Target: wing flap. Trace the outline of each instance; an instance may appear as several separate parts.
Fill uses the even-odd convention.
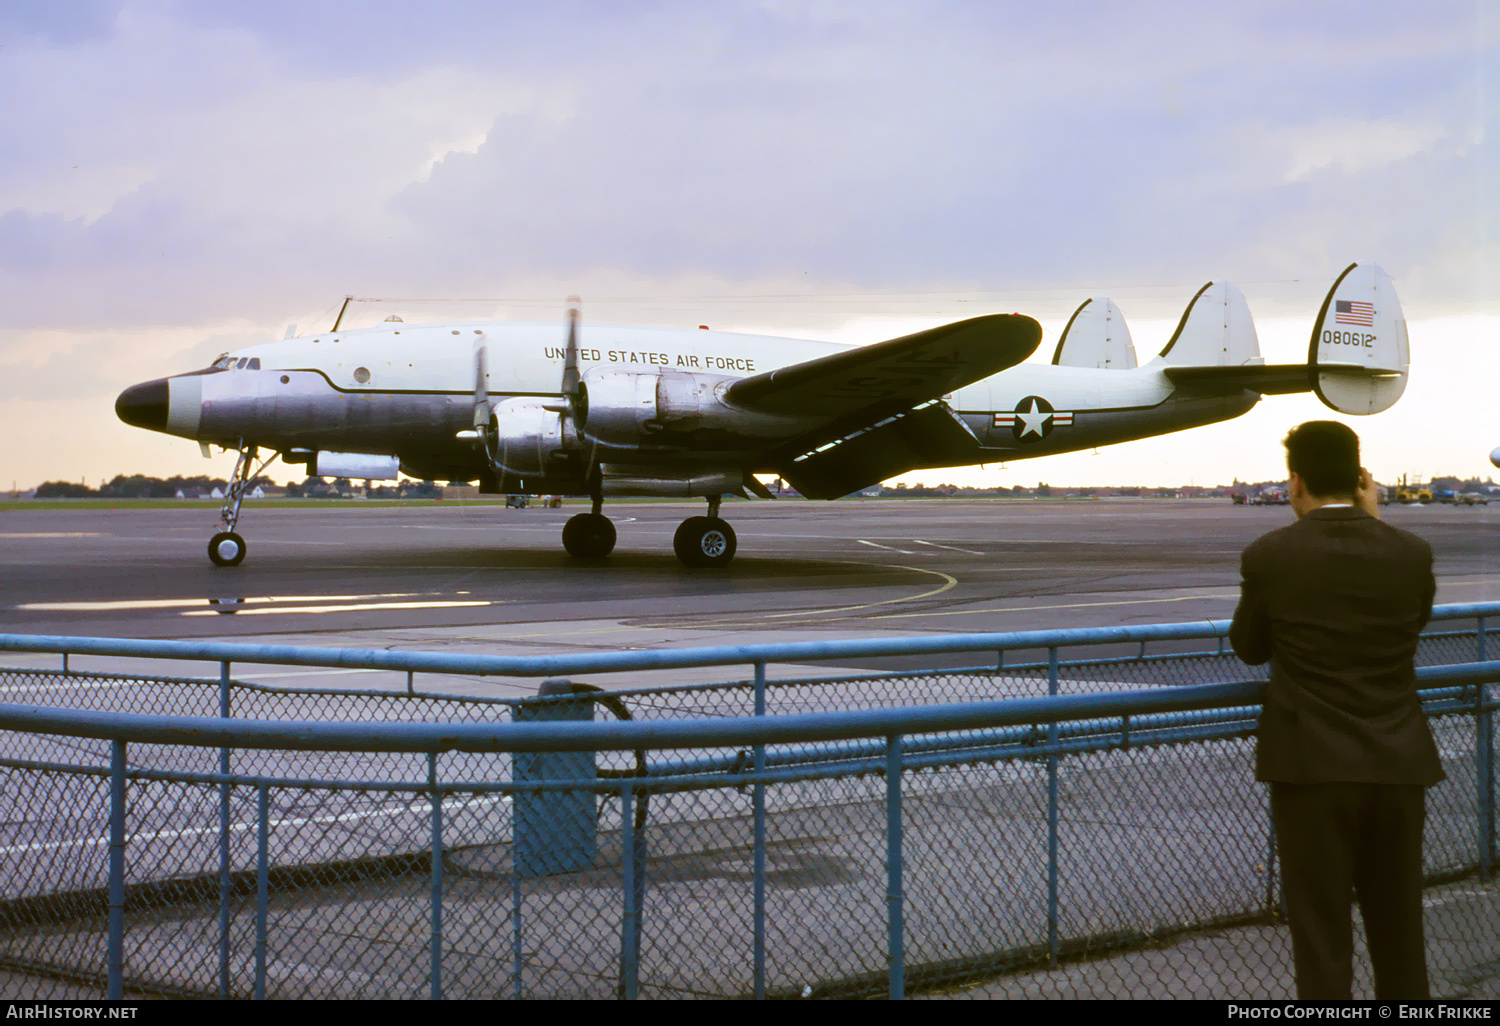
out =
[[[777,465],[776,471],[803,495],[812,499],[834,499],[909,470],[930,466],[947,466],[978,462],[980,445],[976,437],[946,404],[936,401],[888,417],[868,427],[860,428]]]
[[[908,407],[930,400],[1020,363],[1033,353],[1041,340],[1041,326],[1030,317],[1014,314],[982,316],[740,379],[728,389],[726,399],[740,407],[774,414],[798,414],[813,410],[837,417],[883,403]]]

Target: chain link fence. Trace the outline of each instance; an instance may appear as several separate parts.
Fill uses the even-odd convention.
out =
[[[126,995],[177,997],[358,998],[866,997],[891,993],[1033,997],[1286,997],[1293,991],[1266,792],[1253,778],[1254,703],[1240,700],[1175,711],[1138,710],[922,731],[915,726],[856,736],[636,749],[636,741],[597,751],[342,750],[208,745],[160,730],[149,740],[113,740],[108,725],[145,716],[383,724],[394,739],[405,725],[550,726],[566,720],[743,723],[762,702],[767,719],[1042,698],[1245,681],[1257,675],[1216,650],[1159,655],[1004,651],[986,668],[591,692],[553,686],[556,697],[514,701],[410,691],[279,689],[220,680],[0,670],[9,701],[100,716],[70,733],[0,731],[0,966],[27,974],[40,998],[106,986],[112,965]],[[1495,687],[1469,682],[1423,692],[1448,779],[1429,791],[1426,848],[1429,964],[1435,995],[1463,996],[1500,973],[1500,904],[1495,817]],[[1495,633],[1442,625],[1420,650],[1421,666],[1473,663],[1495,650]],[[111,795],[124,796],[123,832],[111,820]]]

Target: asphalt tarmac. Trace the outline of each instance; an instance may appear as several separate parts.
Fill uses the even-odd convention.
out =
[[[205,554],[217,511],[150,502],[122,502],[112,508],[0,509],[0,632],[140,638],[188,638],[537,655],[574,651],[1170,622],[1230,617],[1237,597],[1239,553],[1248,541],[1292,519],[1288,507],[1244,507],[1221,500],[905,500],[728,502],[722,511],[738,532],[739,554],[725,570],[685,569],[672,554],[671,537],[681,519],[703,513],[701,502],[608,503],[620,537],[614,554],[598,564],[574,560],[559,545],[563,522],[587,504],[513,510],[491,501],[381,506],[359,502],[247,506],[240,523],[250,554],[238,568],[214,568]],[[1439,603],[1500,599],[1500,507],[1499,503],[1481,507],[1388,507],[1384,518],[1429,540],[1435,550]]]
[[[0,509],[0,632],[148,638],[195,638],[513,654],[1224,619],[1234,611],[1242,546],[1292,518],[1286,507],[1250,508],[1213,500],[990,501],[737,502],[723,509],[739,533],[740,555],[726,571],[687,570],[671,554],[671,532],[699,503],[610,503],[620,542],[607,562],[585,565],[563,554],[558,538],[563,520],[584,507],[515,510],[496,504],[277,506],[249,509],[240,523],[251,553],[240,568],[214,568],[205,557],[215,511],[145,503],[102,509]],[[1069,914],[1103,916],[1115,894],[1139,895],[1139,884],[1112,875],[1143,864],[1155,905],[1174,915],[1206,893],[1259,895],[1259,833],[1232,845],[1228,824],[1259,823],[1253,813],[1225,816],[1245,796],[1202,796],[1211,750],[1085,758],[1063,787],[1078,864],[1065,875]],[[965,792],[937,773],[910,778],[909,951],[914,962],[950,957],[945,944],[987,940],[988,922],[1019,923],[1026,943],[1038,936],[1044,879],[1034,871],[998,895],[998,912],[951,909],[936,896],[962,895],[995,866],[1037,866],[1042,804],[1003,805],[1038,789],[1036,766],[1014,766],[993,799],[960,816]],[[794,791],[772,800],[773,848],[775,923],[815,922],[838,967],[882,964],[878,911],[884,904],[878,781],[868,780],[869,796],[820,785],[813,800]],[[745,937],[719,925],[745,902],[746,832],[722,827],[750,799],[724,791],[722,808],[691,797],[653,799],[652,899],[669,911],[650,920],[652,943],[712,975],[749,957],[703,944],[703,937]],[[1184,980],[1195,997],[1246,994],[1245,966],[1276,941],[1278,973],[1252,974],[1260,997],[1286,994],[1284,935],[1253,927],[993,985],[985,994],[1167,994]],[[1430,540],[1436,553],[1440,603],[1500,598],[1500,504],[1488,508],[1390,507],[1385,518]],[[426,876],[401,879],[393,894],[320,897],[311,906],[339,931],[351,922],[374,938],[409,938],[396,967],[423,966]],[[209,837],[208,814],[184,814],[183,803],[137,799],[143,819],[131,842],[137,865],[168,865],[168,852],[196,873],[214,853],[185,839]],[[136,951],[216,951],[217,911],[157,918],[131,925]],[[590,943],[618,944],[618,922],[600,912],[570,938],[552,937],[559,917],[533,909],[527,929],[550,931],[527,943],[548,966]],[[39,803],[8,814],[12,860],[103,837],[101,828],[65,825],[56,837],[28,821],[52,810]],[[236,664],[237,680],[350,689],[397,684],[361,671]],[[334,857],[344,840],[315,811],[279,811],[280,844],[298,860]],[[393,816],[337,815],[366,850],[392,846],[387,833],[426,843],[425,822],[417,808]],[[505,811],[492,801],[444,811],[455,844],[497,829],[490,820]],[[1493,923],[1494,893],[1466,885],[1434,913]],[[476,932],[510,922],[486,880],[487,907],[457,889],[450,917],[473,916]],[[423,687],[476,694],[530,693],[535,680],[422,681]],[[1452,993],[1487,956],[1466,951],[1436,959],[1439,992]],[[619,886],[587,878],[579,907],[619,909]],[[815,948],[796,939],[777,949],[788,981],[820,978],[792,956]],[[276,972],[349,974],[304,956]],[[685,868],[663,860],[673,829],[684,831]],[[5,653],[0,663],[56,667],[58,657]],[[303,902],[273,923],[278,937],[309,917]],[[81,743],[67,738],[64,750],[12,754],[77,761]],[[649,683],[725,678],[719,667]],[[74,657],[73,670],[114,669],[111,661]],[[1475,828],[1463,820],[1442,836],[1469,839]],[[844,868],[814,884],[806,866]],[[1132,983],[1099,983],[1088,975],[1108,971]],[[536,976],[527,992],[545,996],[549,981]],[[1492,943],[1466,926],[1454,936]],[[124,706],[143,709],[147,688]],[[346,772],[325,760],[321,775]]]

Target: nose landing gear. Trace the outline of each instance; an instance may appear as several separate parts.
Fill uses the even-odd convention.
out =
[[[274,452],[256,467],[254,462],[259,450],[253,445],[246,447],[241,443],[239,454],[228,488],[219,523],[220,530],[212,536],[208,544],[208,556],[216,566],[237,566],[243,561],[247,552],[247,545],[236,529],[243,500],[250,487],[251,482],[278,454]]]

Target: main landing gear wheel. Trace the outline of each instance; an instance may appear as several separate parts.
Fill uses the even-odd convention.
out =
[[[564,526],[562,537],[564,547],[569,554],[582,559],[602,559],[612,551],[616,542],[616,530],[609,518],[599,513],[580,513],[569,519]]]
[[[674,536],[674,550],[680,561],[687,566],[717,568],[728,565],[736,552],[737,542],[735,533],[728,523],[716,517],[697,516],[689,518],[680,525]]]
[[[208,544],[208,554],[211,561],[217,566],[237,566],[244,560],[247,550],[245,540],[235,532],[220,532],[212,537]]]

